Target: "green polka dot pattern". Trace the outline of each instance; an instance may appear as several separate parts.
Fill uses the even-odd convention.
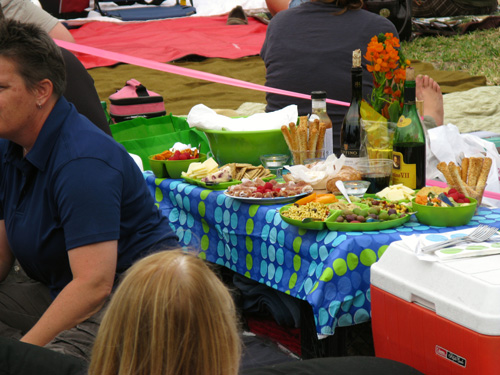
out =
[[[200,251],[200,258],[224,266],[261,283],[308,302],[312,307],[318,334],[334,334],[336,327],[365,322],[370,319],[370,266],[382,256],[390,243],[401,239],[401,235],[417,233],[440,233],[451,229],[425,226],[418,223],[414,218],[400,227],[370,232],[338,232],[305,230],[292,226],[282,221],[275,205],[263,206],[246,204],[227,197],[222,192],[204,189],[185,183],[180,180],[156,179],[149,170],[143,174],[151,193],[163,214],[170,220],[170,225],[179,237],[180,244]],[[483,221],[500,227],[500,209],[481,209],[468,225],[474,226]]]

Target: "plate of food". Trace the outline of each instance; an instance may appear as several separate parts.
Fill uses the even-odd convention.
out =
[[[329,205],[330,214],[325,223],[326,228],[330,230],[341,231],[369,231],[382,230],[396,227],[401,225],[408,221],[412,215],[409,205],[400,202],[392,201],[370,197],[366,197],[358,200],[357,202],[350,204],[343,200]]]
[[[282,207],[279,211],[282,220],[292,225],[302,228],[312,230],[323,230],[325,227],[325,219],[329,216],[330,212],[327,206],[328,205],[312,202],[305,205],[289,204]]]
[[[400,214],[395,218],[390,218],[383,220],[379,220],[360,222],[361,221],[350,222],[345,220],[345,217],[340,223],[335,220],[341,217],[342,211],[337,211],[339,212],[334,213],[325,221],[325,225],[328,230],[337,231],[375,231],[388,229],[400,226],[407,222],[411,218],[411,213]]]
[[[311,193],[306,192],[290,196],[282,197],[255,198],[249,197],[233,196],[229,194],[225,190],[224,194],[228,197],[250,204],[268,205],[288,203],[307,195]]]
[[[201,178],[202,179],[197,179],[186,177],[182,178],[188,183],[202,187],[206,189],[215,190],[226,190],[230,186],[240,184],[243,182],[240,180],[233,179],[229,181],[217,182],[205,181]],[[263,181],[269,181],[277,177],[273,174],[266,177],[262,178]]]
[[[319,203],[311,200],[307,202],[305,198],[283,207],[279,211],[281,216],[284,221],[292,225],[306,229],[321,230],[326,228],[330,230],[341,231],[370,231],[388,229],[402,225],[410,219],[411,215],[409,207],[401,203],[375,199],[371,198],[361,199],[354,203],[349,203],[342,199],[332,203]],[[306,204],[299,204],[302,200]]]
[[[281,204],[291,202],[308,195],[314,191],[309,184],[303,183],[294,183],[287,182],[281,183],[274,179],[266,182],[259,178],[252,180],[246,180],[239,184],[230,186],[224,191],[224,195],[250,204],[267,204]]]
[[[200,166],[195,165],[192,170],[182,174],[182,178],[188,183],[212,190],[226,190],[229,186],[241,184],[243,179],[261,178],[264,181],[268,181],[276,178],[276,175],[270,173],[270,171],[262,166],[252,166],[251,164],[233,163],[227,164],[220,167],[213,159],[199,165]]]

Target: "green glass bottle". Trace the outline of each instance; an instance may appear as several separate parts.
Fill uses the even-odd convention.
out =
[[[392,183],[397,184],[401,183],[406,186],[412,189],[419,189],[425,186],[426,182],[426,143],[424,130],[417,110],[416,101],[416,93],[415,73],[413,68],[409,67],[406,70],[406,79],[404,89],[404,105],[402,114],[398,121],[394,135],[393,146],[393,162]]]

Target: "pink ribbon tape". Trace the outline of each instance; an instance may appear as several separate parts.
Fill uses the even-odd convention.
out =
[[[54,40],[58,45],[71,51],[83,53],[104,58],[115,61],[143,67],[165,72],[184,76],[213,82],[243,88],[300,98],[310,100],[312,96],[304,94],[265,86],[227,77],[176,66],[113,52],[59,40]],[[343,106],[349,106],[350,104],[346,102],[329,99],[327,99],[327,103]]]

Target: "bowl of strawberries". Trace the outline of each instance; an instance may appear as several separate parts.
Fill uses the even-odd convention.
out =
[[[192,148],[188,147],[181,149],[177,148],[167,150],[161,153],[149,156],[149,161],[151,169],[157,178],[169,178],[176,179],[181,178],[181,173],[188,170],[190,164],[194,162],[202,162],[207,159],[207,155],[200,153],[197,148]]]

